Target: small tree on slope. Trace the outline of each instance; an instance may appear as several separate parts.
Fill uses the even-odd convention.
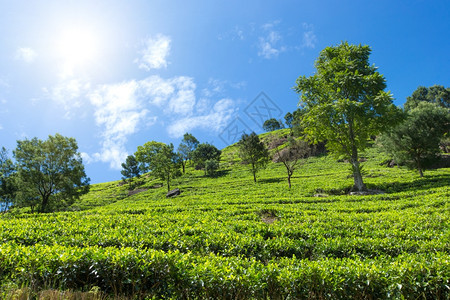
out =
[[[270,159],[268,150],[264,144],[259,138],[254,131],[249,135],[244,133],[238,143],[239,154],[244,164],[249,164],[251,167],[251,171],[253,175],[254,181],[256,183],[256,174],[260,169],[265,168]]]

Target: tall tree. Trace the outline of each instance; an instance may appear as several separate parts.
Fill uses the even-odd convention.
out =
[[[121,170],[122,178],[125,182],[128,178],[131,182],[131,178],[135,177],[139,178],[141,170],[139,162],[136,159],[134,155],[130,155],[126,157],[126,162],[121,164],[121,165],[123,169]]]
[[[288,140],[288,145],[281,150],[279,146],[275,148],[275,154],[274,161],[283,163],[286,169],[288,184],[289,188],[291,188],[291,178],[297,168],[304,162],[304,158],[306,158],[310,155],[311,151],[309,144],[307,142],[290,137]]]
[[[393,105],[391,95],[384,91],[386,87],[384,76],[376,71],[377,67],[369,64],[369,56],[371,52],[370,46],[354,45],[343,42],[337,46],[324,48],[315,63],[317,71],[312,77],[301,76],[297,79],[295,89],[300,95],[300,102],[305,108],[305,113],[302,122],[306,134],[314,141],[327,141],[327,147],[330,152],[338,156],[344,156],[349,160],[352,166],[355,190],[362,191],[366,190],[361,173],[359,161],[359,152],[364,150],[367,146],[367,142],[370,136],[379,134],[398,120],[398,109]]]
[[[267,164],[270,160],[268,149],[262,141],[260,141],[259,137],[254,131],[249,135],[244,133],[238,143],[239,154],[244,164],[249,164],[251,167],[251,171],[253,175],[254,181],[256,183],[256,173],[260,170],[266,167]]]
[[[33,205],[35,200],[40,199],[40,212],[45,212],[49,210],[52,205],[56,206],[69,205],[89,190],[89,183],[90,179],[86,176],[80,153],[78,151],[78,146],[75,139],[57,134],[49,137],[45,141],[35,138],[28,140],[17,141],[17,147],[14,151],[14,155],[16,162],[16,167],[18,174],[18,192],[23,204],[28,204]]]
[[[413,109],[417,107],[419,103],[424,102],[434,103],[442,107],[450,109],[450,88],[446,88],[441,85],[435,85],[428,88],[420,86],[414,91],[412,95],[407,97],[407,100],[404,105],[405,110],[409,110]]]
[[[273,118],[266,120],[263,124],[263,129],[268,132],[284,128],[284,126],[281,120],[278,120],[274,118]]]
[[[191,159],[191,155],[193,151],[198,147],[199,142],[193,135],[189,133],[185,133],[181,142],[178,148],[178,152],[181,158],[182,158],[182,162],[183,174],[185,173],[185,169],[187,161]]]
[[[432,165],[435,161],[439,159],[439,143],[444,134],[449,133],[450,129],[450,109],[441,107],[436,104],[427,102],[421,102],[414,108],[408,111],[408,116],[405,121],[381,136],[380,140],[386,151],[391,154],[397,163],[404,164],[410,168],[418,170],[421,177],[423,177],[423,171]]]
[[[195,151],[194,150],[191,154],[192,159],[196,165],[196,166],[200,168],[204,168],[205,174],[206,175],[207,174],[206,165],[206,161],[210,160],[214,160],[218,162],[220,161],[221,151],[219,150],[213,145],[206,143],[202,143],[200,144],[199,144]]]
[[[166,181],[168,191],[170,191],[170,180],[176,176],[180,175],[181,160],[179,156],[174,152],[174,148],[173,144],[168,145],[158,142],[152,141],[144,144],[144,146],[139,146],[137,151],[135,154],[137,161],[140,162],[145,166],[144,171],[150,171],[155,176],[161,179]]]
[[[147,142],[143,145],[137,147],[137,150],[134,155],[137,161],[140,163],[141,169],[144,172],[148,172],[152,169],[150,165],[154,158],[162,149],[165,145],[164,143],[153,141],[149,141],[151,142]]]
[[[8,156],[8,152],[3,146],[0,152],[0,211],[5,210],[12,204],[16,190],[15,179],[16,172],[15,171],[14,165],[12,161]]]
[[[292,128],[293,114],[291,112],[288,112],[284,117],[286,125],[291,129],[292,132]]]
[[[150,165],[153,174],[163,180],[166,180],[167,186],[168,191],[170,191],[170,182],[171,178],[174,178],[182,174],[180,172],[181,161],[180,157],[174,152],[174,148],[173,143],[169,145],[164,145],[161,149],[155,156],[151,162]]]

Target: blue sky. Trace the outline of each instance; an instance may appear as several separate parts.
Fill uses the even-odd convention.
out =
[[[372,49],[371,61],[385,77],[397,105],[402,105],[406,99],[419,85],[428,86],[436,84],[450,86],[450,1],[163,1],[83,1],[42,1],[0,0],[0,145],[12,151],[18,140],[36,137],[43,139],[56,133],[76,138],[86,166],[87,174],[94,183],[120,179],[120,163],[140,145],[152,140],[178,145],[184,132],[190,132],[202,142],[208,142],[222,148],[235,141],[243,130],[261,132],[261,119],[272,117],[283,117],[285,113],[296,109],[298,97],[292,89],[298,76],[314,74],[314,62],[323,48],[345,42],[369,45]]]

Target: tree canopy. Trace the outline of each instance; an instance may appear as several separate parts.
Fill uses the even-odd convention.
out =
[[[305,110],[302,121],[305,133],[314,141],[327,141],[327,147],[329,151],[337,156],[343,156],[349,159],[352,165],[354,184],[354,189],[361,191],[366,189],[360,170],[359,157],[359,152],[365,149],[370,136],[376,135],[390,127],[398,120],[398,110],[392,102],[392,98],[389,92],[384,91],[386,84],[384,76],[378,72],[375,66],[369,64],[370,46],[354,45],[343,42],[335,47],[328,47],[321,51],[315,65],[317,72],[310,77],[302,76],[297,79],[295,89],[300,95],[300,104]]]
[[[263,124],[263,129],[268,132],[284,128],[284,126],[281,120],[278,120],[274,118],[273,118],[266,120]]]
[[[221,151],[219,150],[213,145],[206,143],[202,143],[197,146],[197,148],[192,153],[192,158],[197,167],[201,168],[205,168],[205,175],[206,173],[206,161],[211,160],[215,160],[218,162],[220,161]]]
[[[141,163],[144,167],[144,171],[150,171],[155,176],[161,179],[166,181],[168,191],[170,191],[170,179],[180,175],[181,160],[179,156],[174,152],[174,148],[173,144],[166,145],[166,144],[159,142],[151,141],[146,143],[142,146],[139,146],[137,151],[135,154],[137,161]]]
[[[121,170],[122,178],[124,181],[131,178],[135,177],[139,178],[140,177],[141,169],[140,164],[136,159],[135,155],[130,155],[126,157],[126,162],[121,164],[121,165],[123,169]]]
[[[439,157],[439,144],[441,139],[450,129],[450,110],[429,102],[420,102],[416,107],[408,111],[408,115],[405,121],[381,136],[380,140],[386,151],[391,154],[396,162],[402,164],[419,171],[420,176],[423,176],[423,171],[432,165]]]
[[[254,131],[250,135],[245,133],[242,136],[239,142],[238,141],[239,154],[244,164],[249,164],[251,167],[251,171],[253,175],[254,181],[256,183],[256,173],[260,170],[266,167],[267,164],[270,160],[268,149],[262,141],[260,141],[259,137]]]
[[[56,134],[43,141],[37,138],[22,140],[17,141],[17,147],[14,151],[14,155],[16,163],[17,176],[18,200],[21,205],[28,205],[32,206],[38,203],[40,212],[44,212],[48,211],[53,207],[65,206],[70,204],[77,199],[84,193],[88,192],[90,179],[86,176],[80,153],[75,139]]]
[[[428,88],[420,86],[414,91],[412,95],[407,97],[407,100],[404,105],[405,110],[410,110],[415,108],[422,102],[426,102],[433,103],[441,107],[450,109],[450,88],[446,88],[441,85],[435,85]]]

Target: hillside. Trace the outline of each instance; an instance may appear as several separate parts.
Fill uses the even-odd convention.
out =
[[[450,263],[449,196],[450,168],[426,171],[424,178],[404,168],[389,168],[381,164],[387,159],[375,146],[364,153],[364,177],[368,188],[385,191],[378,195],[350,196],[348,192],[353,183],[348,164],[326,155],[309,158],[294,174],[290,190],[287,185],[284,166],[272,163],[258,174],[258,182],[254,184],[252,174],[238,161],[235,144],[223,150],[220,170],[216,177],[211,178],[189,166],[185,175],[173,181],[172,186],[182,189],[181,195],[167,199],[166,190],[161,181],[148,176],[135,180],[133,189],[119,181],[93,185],[89,193],[71,207],[71,211],[48,214],[6,214],[0,218],[0,288],[5,297],[13,291],[28,288],[28,293],[41,289],[78,290],[84,291],[99,290],[106,294],[145,298],[269,299],[373,299],[377,298],[410,299],[449,299]],[[273,134],[283,135],[287,131],[279,131]]]

